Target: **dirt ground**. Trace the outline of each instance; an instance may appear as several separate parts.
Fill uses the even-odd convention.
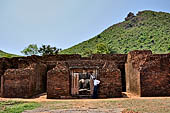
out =
[[[22,112],[25,113],[170,113],[170,97],[143,97],[129,96],[129,98],[118,98],[98,99],[46,99],[46,93],[40,95],[38,95],[30,99],[10,98],[0,98],[0,101],[7,101],[11,100],[16,101],[20,101],[37,102],[41,104],[41,107],[33,110],[29,110]]]
[[[170,97],[138,97],[134,95],[131,95],[126,93],[126,94],[127,95],[122,98],[115,98],[99,99],[49,99],[45,98],[47,97],[47,94],[45,93],[41,93],[43,94],[40,94],[28,99],[20,98],[1,98],[0,96],[0,101],[5,101],[12,100],[16,101],[14,100],[19,101],[23,101],[38,102],[49,102],[64,101],[69,101],[67,102],[72,101],[82,101],[80,102],[84,101],[82,102],[91,101],[103,101],[108,100],[106,101],[111,100],[122,100],[137,99],[165,99],[169,98],[170,100]]]

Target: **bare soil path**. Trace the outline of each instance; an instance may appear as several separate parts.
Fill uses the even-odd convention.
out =
[[[44,93],[45,94],[38,95],[30,99],[10,98],[0,98],[0,101],[10,101],[8,100],[20,101],[37,102],[41,104],[41,107],[33,110],[24,111],[23,113],[170,113],[170,97],[138,97],[132,96],[129,98],[119,98],[99,99],[46,99],[46,94]]]

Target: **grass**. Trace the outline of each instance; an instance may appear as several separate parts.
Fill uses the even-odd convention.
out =
[[[0,113],[20,113],[24,111],[25,110],[30,110],[34,109],[41,106],[39,105],[41,104],[34,102],[30,102],[16,101],[1,101],[0,104]]]

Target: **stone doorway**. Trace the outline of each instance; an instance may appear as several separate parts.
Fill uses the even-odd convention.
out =
[[[85,69],[78,68],[74,69],[71,69],[71,95],[74,96],[88,96],[92,95],[93,91],[93,80],[91,79],[91,75],[95,76],[97,79],[97,73],[98,75],[97,69]]]

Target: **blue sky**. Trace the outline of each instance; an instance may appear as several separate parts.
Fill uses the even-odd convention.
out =
[[[102,32],[102,31],[110,26],[119,22],[122,22],[129,12],[137,13],[138,11],[149,10],[166,12],[170,12],[170,0],[0,0],[0,50],[11,53],[17,54],[21,54],[20,51],[30,44],[37,44],[39,47],[43,44],[49,44],[63,49],[68,48],[83,41],[87,40],[93,37]]]

